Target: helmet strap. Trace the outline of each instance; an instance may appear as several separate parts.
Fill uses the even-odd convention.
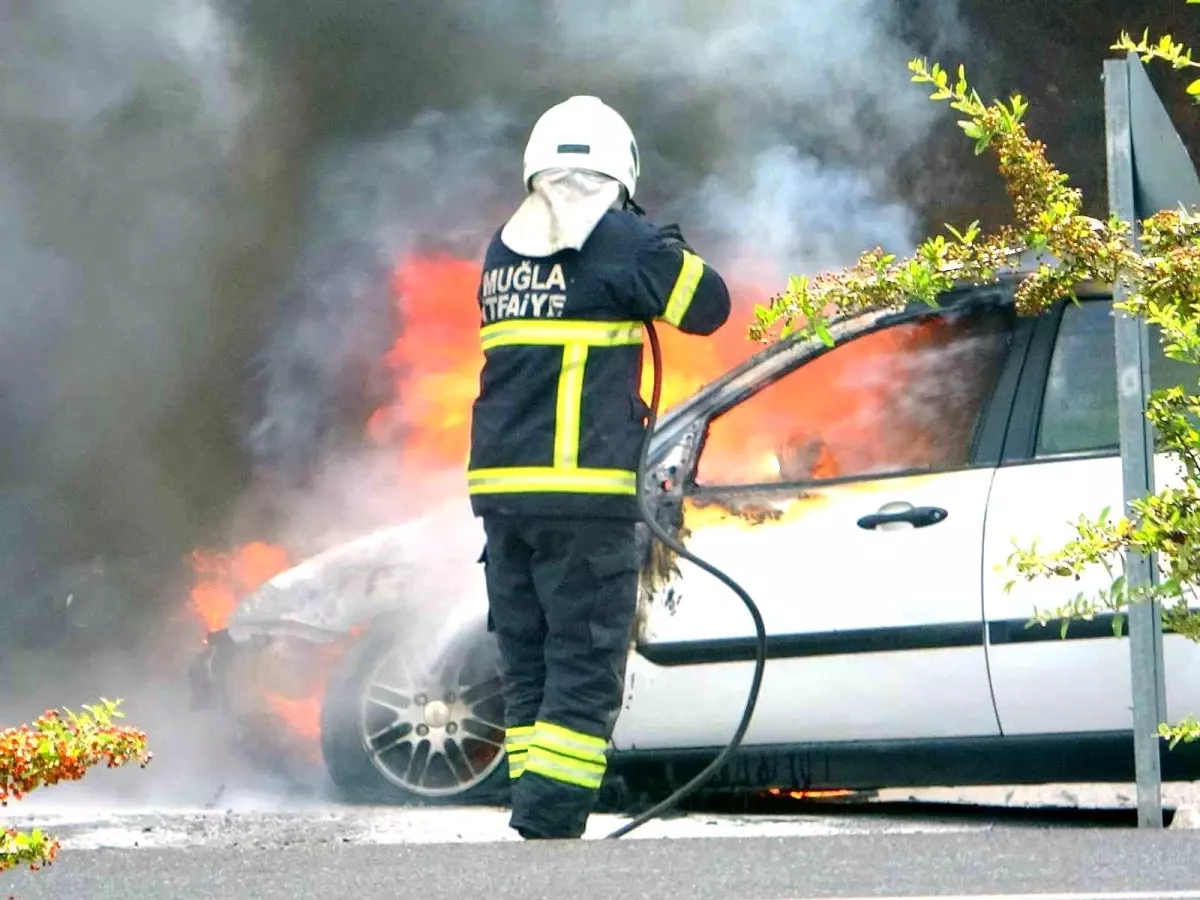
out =
[[[645,210],[636,203],[626,192],[624,199],[623,209],[633,212],[636,215],[644,217],[646,215]]]

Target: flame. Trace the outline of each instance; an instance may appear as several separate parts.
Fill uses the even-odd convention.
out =
[[[771,788],[766,791],[767,795],[778,797],[786,797],[797,800],[828,799],[855,795],[857,792],[845,789],[805,790],[798,790],[785,791],[778,788]]]
[[[378,444],[401,447],[404,470],[414,473],[453,466],[465,468],[468,456],[470,415],[484,358],[478,338],[479,315],[475,297],[480,271],[477,263],[448,256],[408,257],[393,271],[392,286],[401,317],[400,333],[384,361],[391,373],[395,388],[392,401],[374,412],[367,424],[368,436]]]
[[[964,463],[979,398],[999,358],[988,335],[963,334],[954,323],[934,319],[897,325],[858,338],[809,362],[711,422],[695,479],[702,485],[739,485],[768,482],[808,482],[875,472],[951,468]],[[952,340],[954,353],[971,353],[971,366],[958,365],[944,352]],[[947,396],[942,385],[949,381],[958,385],[952,396]],[[920,401],[929,393],[939,398],[932,407]]]
[[[196,581],[190,593],[190,609],[210,632],[224,628],[242,596],[255,590],[271,578],[291,565],[289,554],[281,547],[260,541],[247,544],[230,553],[221,554],[197,549],[190,555]]]
[[[266,700],[273,712],[298,736],[308,741],[315,742],[320,738],[321,729],[320,722],[323,697],[320,691],[309,696],[297,699],[289,698],[277,693],[267,693]]]
[[[774,522],[778,523],[794,521],[809,513],[814,507],[830,502],[829,497],[819,490],[805,490],[782,500],[757,497],[751,495],[722,497],[720,501],[687,497],[683,505],[684,525],[691,533],[717,525],[734,525],[744,528],[751,528]]]

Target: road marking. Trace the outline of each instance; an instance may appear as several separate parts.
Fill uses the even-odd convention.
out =
[[[859,897],[849,897],[837,895],[825,895],[801,898],[791,898],[791,900],[1200,900],[1200,890],[1124,892],[1120,891],[1084,893],[1033,893],[987,894],[964,893],[931,895],[867,895]]]

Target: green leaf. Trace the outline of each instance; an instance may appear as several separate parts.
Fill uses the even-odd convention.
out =
[[[1116,600],[1123,600],[1125,595],[1126,579],[1126,575],[1121,575],[1116,578],[1113,583],[1111,589],[1111,596]]]
[[[980,125],[972,120],[958,120],[957,124],[963,130],[967,137],[974,139],[979,139],[983,137],[984,133]]]
[[[1124,621],[1124,616],[1122,615],[1118,614],[1114,616],[1112,624],[1113,626],[1113,633],[1115,637],[1119,638],[1122,636]]]

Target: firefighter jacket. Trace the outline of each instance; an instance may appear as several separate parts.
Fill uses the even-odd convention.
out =
[[[497,232],[486,251],[478,294],[484,364],[472,415],[468,484],[474,514],[638,519],[636,471],[649,410],[640,395],[645,321],[662,321],[690,334],[709,335],[726,322],[730,312],[730,297],[722,277],[690,249],[673,226],[659,227],[629,212],[613,210],[606,213],[582,247],[539,258],[521,257],[506,247]]]

